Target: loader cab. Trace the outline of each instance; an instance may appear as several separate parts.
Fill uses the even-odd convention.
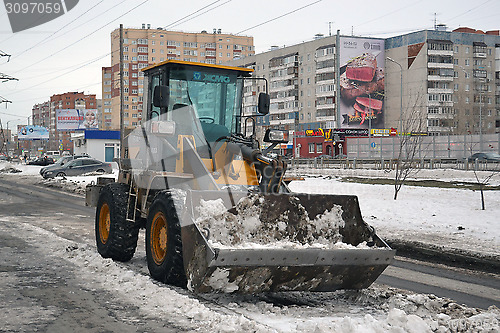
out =
[[[192,134],[191,132],[202,131],[207,142],[214,142],[233,133],[241,133],[241,122],[243,79],[251,76],[251,69],[170,60],[144,69],[145,77],[145,87],[146,91],[144,105],[147,105],[147,120],[161,119],[174,122],[179,134]]]

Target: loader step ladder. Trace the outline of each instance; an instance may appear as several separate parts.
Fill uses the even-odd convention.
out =
[[[137,194],[133,189],[133,182],[130,182],[129,192],[128,193],[127,206],[126,221],[135,223],[136,219],[137,206],[138,198]],[[133,211],[131,214],[131,208],[130,210],[131,204],[131,200],[132,196],[134,199],[133,207]],[[129,215],[133,214],[132,215],[132,216]]]

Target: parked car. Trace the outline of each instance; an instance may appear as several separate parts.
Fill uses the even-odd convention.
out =
[[[44,172],[42,176],[45,178],[52,178],[58,176],[74,176],[81,175],[92,172],[105,173],[112,173],[112,167],[110,163],[102,162],[92,158],[80,158],[74,159],[56,168],[51,169]]]
[[[7,161],[8,160],[7,156],[6,156],[2,154],[1,156],[0,154],[0,161]]]
[[[495,153],[476,153],[472,155],[467,159],[471,162],[475,161],[476,159],[479,161],[496,162],[500,162],[500,155]]]
[[[40,175],[43,175],[47,171],[51,169],[58,168],[63,165],[73,160],[78,158],[89,157],[87,154],[81,154],[83,155],[64,156],[59,159],[53,164],[46,167],[40,169]]]
[[[29,165],[34,165],[45,166],[56,163],[54,159],[50,157],[45,156],[43,157],[39,157],[35,159],[28,162],[26,163]]]

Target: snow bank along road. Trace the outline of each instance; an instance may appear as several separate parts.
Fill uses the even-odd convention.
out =
[[[465,332],[474,327],[477,331],[493,332],[499,329],[500,312],[496,306],[485,309],[488,305],[500,304],[498,276],[493,274],[479,274],[405,260],[398,261],[387,270],[376,285],[364,291],[341,291],[333,293],[280,293],[256,295],[194,295],[184,290],[156,283],[149,278],[145,261],[144,247],[141,243],[133,260],[125,265],[100,258],[95,251],[93,225],[94,210],[83,206],[83,198],[36,186],[32,176],[0,175],[0,313],[1,331],[35,331],[58,332],[77,331],[92,332],[181,331],[226,332],[252,331],[263,332],[357,332],[361,331],[388,332],[398,329],[403,332]],[[456,304],[459,297],[478,303],[483,310]],[[451,299],[418,293],[447,293]],[[390,284],[419,292],[415,293],[387,286],[383,283]]]

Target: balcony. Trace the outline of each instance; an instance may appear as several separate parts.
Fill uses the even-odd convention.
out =
[[[294,112],[296,110],[292,109],[272,109],[269,114],[271,115],[282,114],[289,114]]]
[[[317,122],[330,121],[334,121],[335,119],[336,118],[332,115],[333,116],[316,116],[316,120]]]
[[[290,124],[294,124],[294,119],[281,119],[279,120],[270,120],[270,125],[279,125]]]
[[[427,128],[427,132],[449,132],[451,128],[450,127],[432,126],[428,126]]]
[[[427,118],[430,119],[454,119],[455,117],[455,115],[450,113],[429,113],[428,115],[427,113]]]
[[[335,91],[326,91],[322,92],[316,92],[315,95],[317,98],[326,97],[331,97],[335,95]]]
[[[316,69],[316,74],[329,73],[333,73],[334,71],[334,67],[324,67],[326,68]]]
[[[297,100],[297,96],[287,96],[285,97],[281,97],[271,98],[271,103],[288,102]]]
[[[453,76],[448,76],[432,75],[428,75],[428,81],[439,81],[450,82],[454,80]]]
[[[272,82],[274,81],[278,81],[292,79],[299,77],[297,73],[291,73],[293,74],[289,74],[282,76],[278,76],[272,77],[268,80]]]
[[[453,56],[453,50],[430,50],[429,48],[428,53],[428,55],[448,56]]]
[[[453,107],[453,101],[444,102],[442,101],[427,101],[427,106],[432,107],[440,107],[438,106],[445,107]]]
[[[487,56],[486,52],[474,52],[473,55],[474,58],[487,58]]]
[[[335,108],[335,105],[336,104],[333,103],[329,104],[317,105],[316,108],[318,110],[328,109]]]
[[[453,69],[454,67],[453,63],[444,63],[428,62],[428,68],[438,68]]]
[[[448,89],[442,88],[428,88],[428,93],[431,94],[453,94],[453,89],[447,88]]]

